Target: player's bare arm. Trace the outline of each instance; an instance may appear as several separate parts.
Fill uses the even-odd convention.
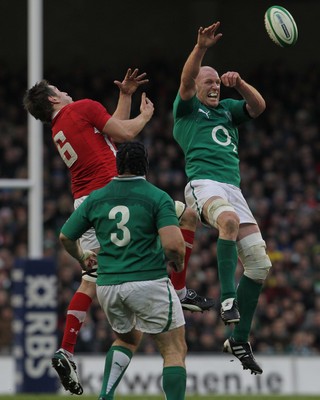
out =
[[[236,89],[246,102],[247,111],[252,118],[256,118],[265,110],[266,106],[265,101],[262,96],[254,87],[250,85],[242,79],[238,72],[229,71],[221,76],[221,80],[225,87],[232,87]]]
[[[104,127],[102,132],[112,138],[116,142],[121,143],[125,141],[130,141],[136,137],[141,131],[147,123],[151,118],[153,114],[154,110],[154,106],[151,100],[147,97],[145,93],[142,93],[141,99],[140,110],[140,114],[136,117],[132,119],[125,120],[121,120],[117,118],[113,115],[107,122]]]
[[[180,95],[183,100],[188,100],[194,96],[196,92],[196,79],[199,73],[203,58],[208,48],[216,44],[218,40],[222,37],[222,33],[216,33],[220,25],[220,22],[216,22],[206,28],[200,27],[198,31],[197,43],[192,51],[189,56],[183,68],[181,76],[181,81],[179,91]]]
[[[184,268],[185,247],[185,243],[179,227],[173,225],[171,226],[167,226],[159,229],[159,234],[161,243],[164,250],[165,254],[169,261],[169,266],[173,268],[177,272],[181,272]]]
[[[127,71],[125,76],[122,82],[115,80],[114,82],[118,87],[120,91],[119,96],[117,107],[113,115],[117,118],[124,120],[130,118],[131,108],[131,104],[132,96],[140,86],[145,84],[150,81],[146,78],[146,73],[139,74],[139,70],[137,68],[133,70],[130,67]]]
[[[67,252],[80,263],[81,268],[86,271],[90,271],[91,270],[93,266],[97,264],[97,256],[95,252],[88,250],[83,250],[79,244],[79,242],[70,239],[62,233],[60,233],[59,239]]]

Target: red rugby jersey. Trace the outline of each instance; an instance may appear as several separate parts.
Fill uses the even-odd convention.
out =
[[[102,187],[108,183],[117,173],[116,166],[116,148],[111,139],[105,135],[100,133],[111,116],[103,106],[98,102],[88,99],[84,99],[72,103],[62,108],[52,121],[52,137],[57,148],[62,158],[71,172],[71,188],[74,199],[87,195],[94,190]]]

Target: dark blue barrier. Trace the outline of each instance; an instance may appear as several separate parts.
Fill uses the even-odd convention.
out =
[[[13,282],[12,303],[14,310],[14,322],[13,326],[14,338],[14,355],[16,363],[16,393],[52,393],[57,391],[58,385],[56,373],[51,366],[51,358],[57,347],[57,279],[55,262],[51,259],[39,259],[35,260],[25,259],[18,259],[13,272]]]

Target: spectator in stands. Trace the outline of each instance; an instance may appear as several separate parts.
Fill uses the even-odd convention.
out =
[[[250,336],[257,353],[271,354],[275,351],[270,340],[270,321],[265,317],[268,309],[279,308],[280,316],[283,311],[299,312],[294,305],[303,301],[300,291],[300,279],[305,275],[312,278],[313,286],[305,311],[303,325],[291,325],[291,318],[286,318],[288,325],[288,341],[292,342],[293,334],[302,329],[316,334],[314,351],[320,355],[319,319],[316,315],[320,309],[320,244],[319,182],[320,162],[319,115],[320,99],[317,95],[320,89],[317,69],[301,68],[293,74],[292,68],[270,63],[252,69],[249,81],[260,87],[268,102],[268,109],[257,119],[240,127],[241,141],[239,152],[241,163],[242,189],[265,236],[269,256],[276,259],[275,270],[271,269],[265,287],[260,297]],[[174,198],[183,201],[183,189],[185,182],[183,155],[172,138],[171,106],[174,99],[178,75],[174,66],[162,68],[163,60],[161,65],[154,63],[152,67],[152,81],[149,85],[148,92],[154,100],[157,111],[141,135],[142,139],[149,145],[150,170],[149,181],[165,190]],[[23,96],[25,89],[25,69],[20,77],[14,70],[0,76],[2,99],[0,126],[0,170],[2,178],[16,177],[27,178],[27,155],[28,141],[26,115],[16,99]],[[12,267],[16,258],[28,256],[27,219],[19,217],[20,221],[16,223],[15,212],[22,207],[27,213],[27,190],[0,189],[0,213],[7,213],[9,207],[14,216],[8,220],[0,219],[0,258],[3,262],[0,292],[5,293],[10,306]],[[207,297],[218,298],[219,292],[216,265],[216,247],[211,248],[217,237],[215,231],[199,225],[197,231],[187,277],[187,287],[196,288]],[[116,86],[111,96],[106,97],[105,92],[114,86],[112,80],[106,73],[90,75],[89,71],[82,71],[81,75],[66,70],[64,75],[54,69],[45,71],[50,81],[67,83],[77,99],[83,97],[83,93],[102,102],[113,112],[116,108],[118,94]],[[73,204],[69,189],[68,171],[63,163],[58,164],[55,149],[51,141],[49,126],[44,126],[44,201],[66,204],[59,199],[69,195],[68,203]],[[81,278],[78,263],[62,250],[58,240],[55,244],[55,256],[59,276],[58,283],[59,319],[58,334],[62,339],[65,311]],[[96,312],[100,307],[94,302],[90,309],[89,323],[95,322],[95,329],[101,339],[101,329],[105,330],[106,341],[95,338],[95,344],[90,349],[81,333],[75,351],[82,353],[103,352],[113,339],[104,321],[104,314]],[[202,346],[201,336],[203,322],[209,314],[186,313],[186,336],[189,346],[189,352],[201,352]],[[264,295],[265,289],[274,284],[276,271],[285,273],[287,292],[294,291],[294,301],[289,297],[281,298],[270,292],[267,299]],[[225,327],[217,317],[211,324],[211,331],[216,341],[212,354],[223,346]],[[2,155],[12,146],[20,149],[15,163],[10,168]],[[311,221],[304,234],[300,233],[299,221],[295,218],[296,212],[302,215],[307,214]],[[57,233],[65,220],[57,206],[51,227]],[[143,340],[138,351],[143,354],[156,352],[153,341]],[[164,178],[159,161],[165,157],[171,173]],[[0,346],[0,354],[12,354],[13,338],[4,346]],[[287,234],[288,245],[284,248],[278,234],[284,230]],[[300,187],[300,203],[296,205],[292,193]],[[13,96],[9,86],[13,78],[19,86]],[[300,264],[301,246],[305,248],[305,256],[308,262]],[[304,205],[310,203],[310,191],[306,188],[311,184],[313,188],[312,207]],[[139,110],[138,98],[133,98],[133,110]],[[303,162],[302,155],[308,154],[308,166]],[[4,332],[4,321],[0,320],[0,331]],[[175,153],[167,152],[168,146],[175,149]],[[309,148],[308,152],[300,151],[305,145]],[[71,213],[67,204],[65,213]],[[68,274],[63,273],[67,264]],[[275,82],[281,82],[280,88]]]

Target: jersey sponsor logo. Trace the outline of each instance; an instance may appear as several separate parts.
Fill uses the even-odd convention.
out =
[[[204,113],[202,114],[205,114],[208,119],[210,118],[210,111],[209,110],[207,111],[204,110],[200,108],[199,107],[198,112]]]

